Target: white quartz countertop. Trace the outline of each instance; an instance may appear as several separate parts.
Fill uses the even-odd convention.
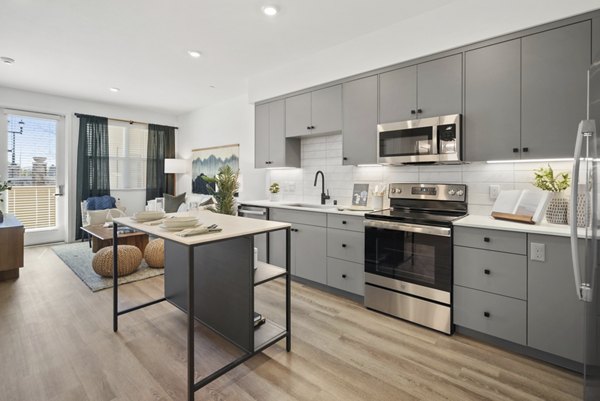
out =
[[[495,219],[491,216],[477,215],[469,215],[453,222],[454,226],[501,230],[536,234],[562,236],[566,237],[570,236],[570,226],[553,224],[543,221],[538,224],[527,224]],[[578,228],[578,238],[585,238],[585,228]]]
[[[196,216],[200,224],[207,225],[217,224],[223,231],[203,234],[187,237],[182,237],[161,228],[159,226],[136,222],[130,217],[115,218],[113,221],[120,225],[124,225],[157,237],[169,240],[186,245],[196,245],[243,236],[278,230],[292,226],[288,223],[251,219],[240,217],[220,214],[208,211],[194,211],[196,212],[175,213],[167,214],[167,216],[173,215],[178,216]]]
[[[255,201],[240,201],[239,203],[243,205],[263,207],[274,208],[287,209],[303,211],[310,212],[327,213],[347,215],[358,216],[364,216],[365,213],[369,213],[371,210],[362,211],[342,210],[337,209],[339,208],[350,207],[341,205],[337,206],[332,205],[328,205],[329,207],[325,208],[321,208],[317,207],[313,208],[293,206],[292,204],[302,202],[276,202],[264,200],[257,200]]]

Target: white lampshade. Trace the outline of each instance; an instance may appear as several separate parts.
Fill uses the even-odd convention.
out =
[[[190,161],[185,159],[164,159],[164,170],[165,174],[183,174],[188,173],[190,169],[189,170]]]

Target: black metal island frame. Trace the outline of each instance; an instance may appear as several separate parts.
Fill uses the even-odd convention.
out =
[[[195,400],[193,393],[265,349],[285,338],[287,351],[291,351],[291,331],[290,244],[291,224],[223,215],[205,211],[184,214],[197,216],[202,224],[218,224],[223,231],[189,237],[180,237],[159,227],[137,222],[128,217],[114,219],[113,238],[117,237],[118,226],[127,226],[165,240],[165,297],[122,310],[118,310],[118,258],[117,243],[113,243],[113,332],[118,331],[118,316],[167,300],[187,314],[187,401]],[[194,338],[194,325],[196,319],[240,348],[244,353],[235,360],[195,383]],[[285,277],[285,317],[285,328],[269,320],[255,329],[253,320],[254,306],[254,287],[280,277]],[[286,230],[286,269],[261,262],[254,271],[254,235],[280,230]]]

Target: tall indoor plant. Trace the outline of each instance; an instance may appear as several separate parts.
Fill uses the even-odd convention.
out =
[[[555,224],[567,224],[567,219],[568,201],[564,191],[570,187],[570,175],[565,172],[555,174],[549,163],[547,167],[542,167],[534,171],[534,186],[542,190],[552,192],[552,196],[546,211],[546,218],[548,222]]]
[[[212,210],[218,213],[224,214],[235,215],[236,213],[235,200],[235,195],[238,191],[239,187],[238,176],[240,171],[234,171],[229,165],[225,165],[218,170],[217,174],[214,178],[204,177],[202,178],[207,182],[216,184],[214,191],[209,185],[209,190],[214,197],[216,203]]]
[[[0,181],[0,223],[3,222],[4,218],[4,196],[4,192],[11,189],[11,187],[9,181]]]

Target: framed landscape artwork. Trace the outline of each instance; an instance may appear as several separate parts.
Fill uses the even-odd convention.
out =
[[[192,192],[196,194],[203,194],[210,195],[209,185],[214,191],[214,183],[207,183],[202,177],[214,178],[221,167],[228,165],[235,171],[239,170],[239,144],[230,145],[192,150]]]

